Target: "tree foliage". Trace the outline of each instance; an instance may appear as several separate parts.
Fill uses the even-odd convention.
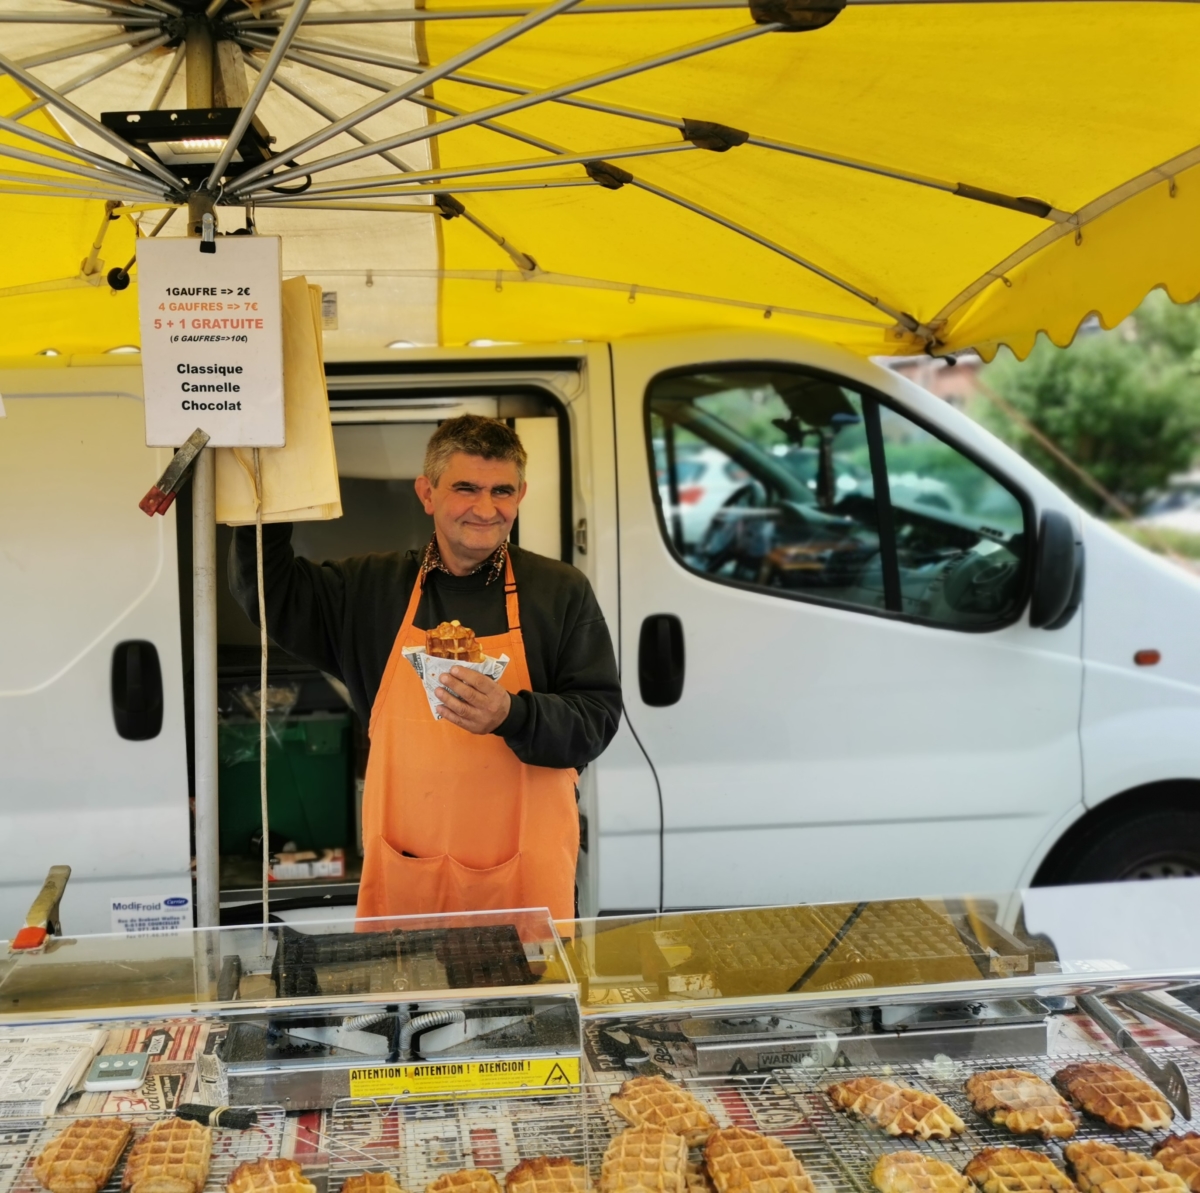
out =
[[[1058,349],[1042,338],[1024,363],[1006,354],[983,371],[984,382],[1110,492],[1135,509],[1173,473],[1189,468],[1195,456],[1200,435],[1200,305],[1177,306],[1158,290],[1119,328],[1080,335],[1067,349]],[[1090,509],[1104,513],[1104,501],[1039,444],[1034,436],[990,402],[981,410],[987,426]]]

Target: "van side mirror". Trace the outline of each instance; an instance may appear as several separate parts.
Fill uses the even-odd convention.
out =
[[[118,735],[126,740],[141,741],[153,739],[160,733],[163,721],[163,689],[161,668],[158,653],[153,643],[142,640],[129,640],[118,643],[113,652],[111,678],[112,709]]]
[[[1050,630],[1060,629],[1069,623],[1081,603],[1083,590],[1083,547],[1076,542],[1074,529],[1066,514],[1048,509],[1042,515],[1037,542],[1029,625]]]

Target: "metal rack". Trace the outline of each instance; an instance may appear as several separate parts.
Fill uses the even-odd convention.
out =
[[[1176,1119],[1171,1129],[1152,1133],[1117,1130],[1097,1119],[1084,1115],[1072,1140],[1044,1140],[1038,1135],[1016,1135],[993,1124],[973,1109],[962,1087],[971,1074],[986,1069],[1014,1068],[1029,1071],[1051,1082],[1053,1074],[1075,1059],[1102,1059],[1094,1052],[1074,1056],[989,1058],[985,1061],[952,1060],[942,1057],[928,1062],[869,1067],[779,1071],[774,1075],[796,1103],[827,1154],[835,1156],[846,1177],[842,1187],[854,1193],[872,1192],[871,1173],[878,1159],[888,1152],[914,1150],[944,1160],[960,1171],[976,1152],[992,1147],[1018,1147],[1045,1153],[1061,1168],[1065,1168],[1064,1146],[1075,1140],[1103,1140],[1128,1150],[1148,1154],[1155,1142],[1169,1134],[1200,1129],[1200,1121]],[[967,1125],[963,1133],[950,1139],[925,1141],[891,1136],[835,1108],[825,1090],[830,1084],[860,1076],[874,1076],[931,1092],[948,1104]],[[1149,1050],[1155,1059],[1176,1059],[1191,1084],[1200,1089],[1200,1064],[1188,1049],[1164,1048]]]
[[[285,1116],[282,1108],[263,1108],[258,1111],[258,1125],[247,1130],[213,1129],[212,1157],[204,1193],[224,1193],[227,1181],[238,1164],[265,1156],[274,1158],[280,1155],[285,1129]],[[0,1123],[0,1193],[47,1193],[33,1176],[33,1162],[46,1144],[79,1116],[56,1115],[49,1118],[15,1124]],[[156,1114],[135,1113],[89,1117],[120,1117],[133,1124],[133,1134],[129,1146],[163,1116]],[[117,1165],[108,1183],[100,1193],[120,1193],[123,1161]]]

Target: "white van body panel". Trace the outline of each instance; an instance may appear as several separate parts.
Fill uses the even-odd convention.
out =
[[[1085,667],[1082,735],[1086,803],[1092,807],[1115,795],[1150,782],[1200,777],[1200,579],[1146,551],[1094,518],[1084,517],[1083,531],[1086,553],[1086,590],[1083,610]],[[1159,650],[1162,660],[1154,666],[1137,666],[1133,656],[1138,650]]]
[[[73,870],[61,912],[73,932],[111,931],[111,899],[130,896],[191,895],[187,770],[174,513],[150,520],[136,506],[170,459],[170,452],[145,448],[139,369],[45,370],[6,374],[1,378],[7,415],[0,423],[0,785],[3,807],[4,864],[0,873],[0,936],[19,926],[50,865],[67,863]],[[115,730],[111,699],[112,654],[117,642],[146,639],[157,646],[165,691],[162,732],[150,741],[124,741]]]
[[[626,716],[654,766],[664,799],[664,900],[668,907],[774,903],[1011,888],[1051,826],[1083,806],[1078,730],[1082,683],[1080,618],[1055,633],[1029,627],[1028,618],[991,632],[961,632],[726,584],[688,570],[671,554],[659,524],[646,439],[644,405],[647,382],[663,370],[709,362],[795,362],[849,377],[892,398],[895,405],[991,462],[1026,492],[1038,510],[1060,509],[1078,526],[1078,512],[1058,490],[976,424],[928,393],[857,357],[784,337],[717,334],[614,344],[621,519],[622,673],[636,676],[638,628],[648,614],[676,613],[685,625],[686,677],[681,701],[663,709],[644,705],[636,683],[625,681]]]

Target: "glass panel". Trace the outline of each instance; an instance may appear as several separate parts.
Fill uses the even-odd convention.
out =
[[[870,608],[884,608],[878,528],[860,395],[827,379],[782,369],[737,369],[659,378],[649,393],[650,431],[658,491],[668,537],[687,567],[698,573],[735,579],[766,589],[796,591]]]
[[[967,457],[901,415],[881,406],[879,410],[894,521],[903,613],[952,626],[981,626],[1009,620],[1019,611],[1024,589],[1025,530],[1023,505],[1011,491]]]

